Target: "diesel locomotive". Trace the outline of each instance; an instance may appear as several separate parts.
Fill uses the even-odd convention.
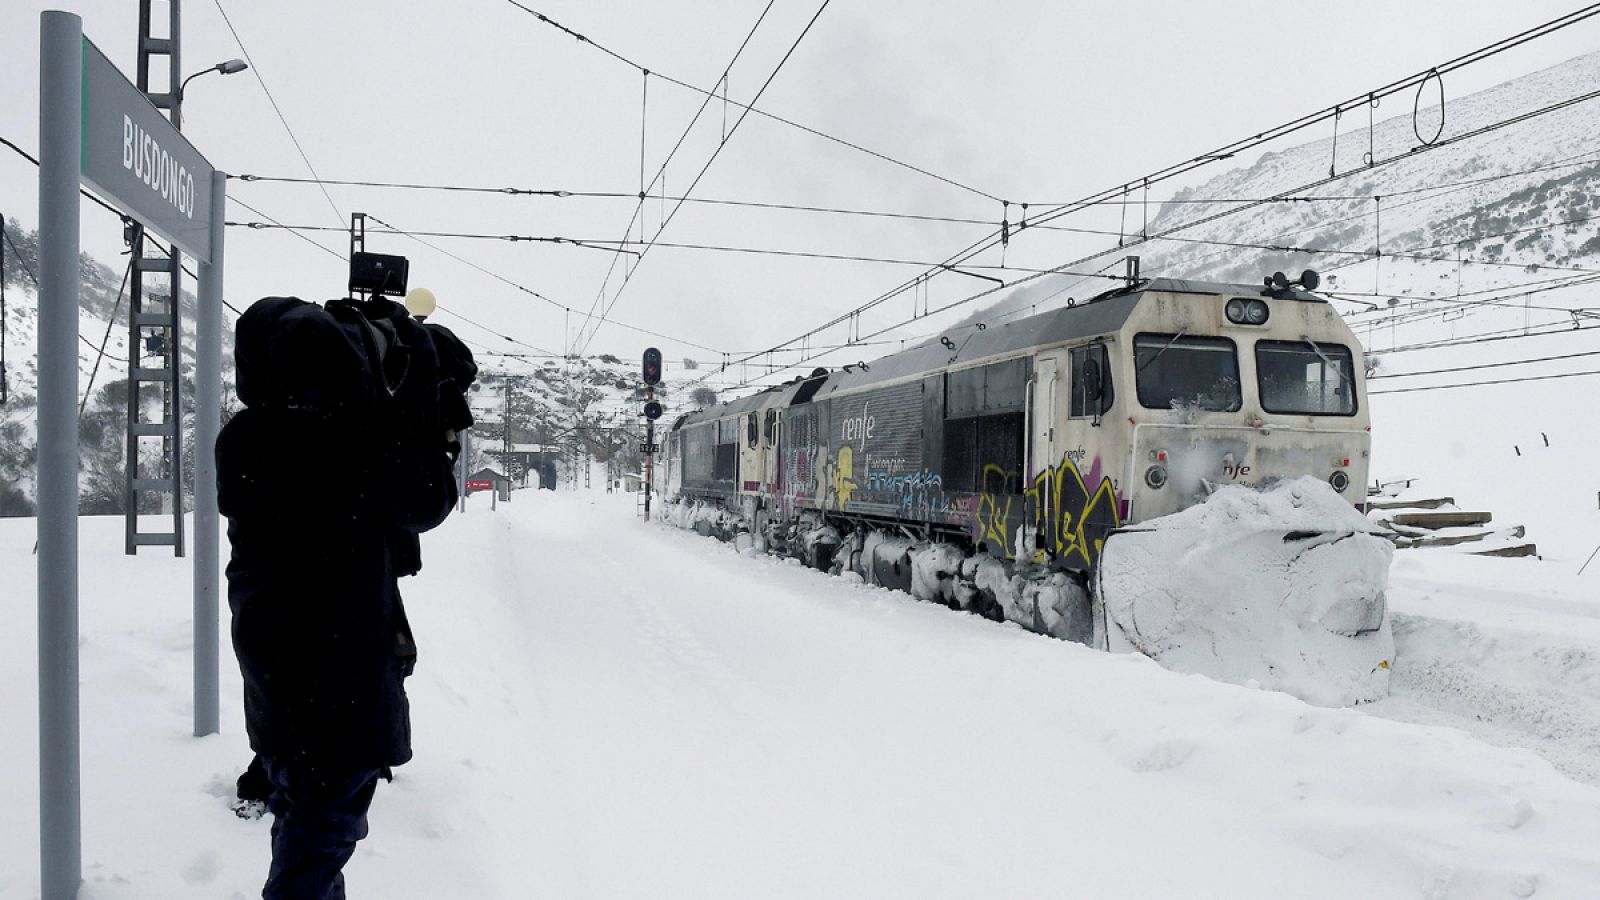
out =
[[[1038,630],[1106,647],[1118,644],[1094,589],[1109,539],[1196,505],[1225,485],[1263,486],[1311,476],[1355,509],[1362,508],[1369,464],[1370,432],[1360,343],[1341,317],[1315,290],[1314,271],[1293,283],[1279,274],[1258,286],[1163,279],[1141,280],[1063,308],[938,339],[886,357],[812,375],[679,417],[668,437],[665,494],[682,524],[880,584]],[[1350,600],[1360,608],[1336,629],[1350,636],[1375,632],[1388,623],[1380,588]],[[1277,537],[1293,554],[1297,541],[1347,538],[1298,532]]]

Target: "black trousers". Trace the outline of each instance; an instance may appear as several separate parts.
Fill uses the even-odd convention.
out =
[[[274,789],[267,805],[275,817],[272,827],[272,861],[263,893],[264,900],[346,900],[342,867],[353,854],[357,842],[368,835],[367,814],[381,770],[327,771],[263,757],[261,762]]]

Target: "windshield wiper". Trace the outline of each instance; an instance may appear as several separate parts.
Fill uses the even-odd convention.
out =
[[[1137,371],[1142,371],[1153,363],[1179,340],[1183,338],[1187,333],[1185,329],[1176,334],[1172,339],[1163,346],[1151,357],[1143,363],[1139,365]]]
[[[1320,358],[1325,365],[1333,369],[1343,381],[1351,382],[1351,378],[1345,374],[1341,366],[1337,364],[1321,350],[1319,346],[1306,335],[1302,335],[1301,340],[1310,346],[1315,354]]]

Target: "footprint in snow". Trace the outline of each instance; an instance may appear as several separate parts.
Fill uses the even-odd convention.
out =
[[[182,871],[182,876],[187,883],[194,884],[208,884],[214,881],[219,873],[221,868],[219,858],[214,852],[206,851],[197,855]]]
[[[1519,798],[1508,806],[1504,819],[1504,823],[1508,829],[1513,830],[1517,829],[1528,822],[1534,816],[1534,809],[1530,801],[1525,798]]]
[[[1168,770],[1184,765],[1194,753],[1196,746],[1192,740],[1176,739],[1159,743],[1145,750],[1132,764],[1132,769],[1137,772],[1152,772]]]

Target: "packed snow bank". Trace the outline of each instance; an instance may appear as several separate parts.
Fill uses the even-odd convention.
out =
[[[1492,744],[1531,748],[1568,776],[1600,786],[1600,596],[1568,567],[1535,559],[1500,559],[1403,551],[1396,554],[1389,592],[1396,646],[1390,698],[1363,708],[1374,714],[1412,722],[1459,727]]]
[[[1259,491],[1239,486],[1222,487],[1204,503],[1113,536],[1105,546],[1099,569],[1106,646],[1113,650],[1136,650],[1175,670],[1283,691],[1318,705],[1339,706],[1385,697],[1395,648],[1384,596],[1393,547],[1374,533],[1375,527],[1323,482],[1307,476]]]

